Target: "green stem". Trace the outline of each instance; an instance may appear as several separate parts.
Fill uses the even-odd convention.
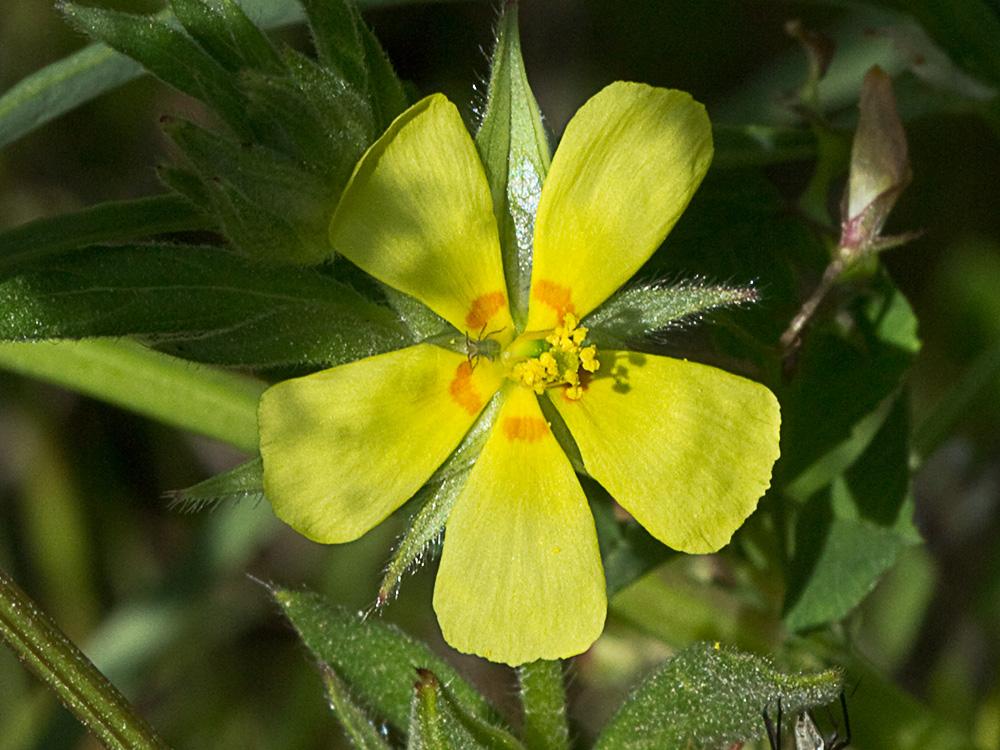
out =
[[[524,742],[528,750],[566,750],[568,746],[568,728],[566,712],[566,697],[561,661],[540,660],[518,668],[521,696],[524,713]]]
[[[257,452],[256,406],[265,385],[257,381],[210,367],[198,365],[150,350],[130,340],[87,339],[78,341],[0,343],[0,367],[66,387],[180,428],[190,430],[228,443],[252,454]]]
[[[9,577],[0,569],[0,636],[25,665],[43,680],[59,697],[65,705],[105,747],[114,749],[143,750],[169,750],[169,746],[164,743],[109,681]]]

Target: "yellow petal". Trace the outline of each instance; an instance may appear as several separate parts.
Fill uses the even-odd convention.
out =
[[[419,345],[276,384],[262,395],[258,413],[261,452],[264,465],[264,489],[278,517],[312,540],[328,543],[352,541],[371,529],[415,493],[459,443],[483,407],[499,387],[502,377],[498,366],[481,358],[473,369],[465,356],[433,346]]]
[[[602,632],[606,611],[606,593],[593,519],[585,496],[569,462],[544,419],[533,392],[511,385],[497,422],[447,522],[444,547],[434,593],[434,606],[445,640],[458,650],[513,665],[537,660],[567,657],[585,651]]]
[[[420,300],[460,330],[477,333],[481,330],[513,330],[507,301],[498,236],[487,179],[473,143],[456,108],[444,96],[436,95],[423,99],[399,116],[359,162],[332,219],[330,233],[333,248],[372,276]]]
[[[617,81],[594,96],[571,119],[560,142],[543,187],[536,218],[528,330],[552,329],[568,311],[582,318],[626,282],[655,251],[680,216],[707,171],[713,152],[710,123],[703,107],[686,93]]]
[[[714,368],[676,359],[626,352],[599,351],[600,371],[588,382],[581,398],[573,402],[553,390],[551,398],[578,445],[586,469],[651,534],[674,549],[691,553],[706,553],[720,549],[755,508],[758,500],[769,486],[772,467],[779,454],[780,409],[774,395],[762,385]]]

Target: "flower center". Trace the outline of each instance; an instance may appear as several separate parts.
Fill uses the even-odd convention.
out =
[[[577,400],[582,396],[581,370],[591,374],[599,368],[595,346],[581,346],[587,334],[587,328],[578,326],[578,320],[571,312],[564,316],[562,325],[551,331],[529,331],[522,334],[503,351],[502,360],[508,376],[523,387],[531,389],[540,395],[547,387],[566,386],[565,394],[568,399]]]

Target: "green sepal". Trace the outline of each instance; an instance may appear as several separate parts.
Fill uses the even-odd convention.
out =
[[[630,695],[600,735],[594,750],[627,749],[631,750],[656,749],[660,750],[725,747],[759,740],[766,733],[762,712],[776,712],[780,698],[782,711],[789,716],[807,708],[828,704],[837,699],[842,690],[842,674],[835,670],[809,674],[786,674],[776,671],[766,659],[702,642],[679,653],[650,676]]]
[[[455,702],[449,691],[430,669],[418,669],[411,712],[407,746],[408,750],[472,750],[481,748],[493,750],[520,750],[523,746],[508,732],[493,724],[468,714]]]
[[[170,0],[170,5],[176,17],[191,36],[207,53],[232,72],[238,72],[241,68],[248,67],[274,73],[281,73],[283,66],[275,48],[268,39],[248,17],[239,5],[232,0],[218,0],[218,7],[212,7],[202,0]]]
[[[334,670],[324,663],[320,666],[330,706],[341,723],[353,746],[361,750],[390,750],[391,746],[383,738],[379,731],[366,716],[360,707],[353,702],[347,687]]]
[[[601,348],[628,349],[644,336],[656,331],[698,320],[702,314],[720,307],[746,304],[757,300],[757,291],[752,287],[735,287],[711,285],[696,279],[672,285],[655,284],[636,287],[620,291],[585,318],[582,324],[588,328],[588,341]]]
[[[493,426],[502,404],[499,398],[494,398],[486,407],[460,444],[413,499],[413,503],[420,509],[414,516],[398,545],[386,570],[379,588],[378,603],[383,604],[396,593],[405,573],[422,560],[433,543],[440,537],[454,503],[465,486],[469,473]]]
[[[424,560],[443,531],[452,507],[466,484],[468,471],[438,482],[430,483],[420,490],[412,501],[420,507],[396,547],[379,587],[377,600],[380,607],[396,595],[406,573]]]
[[[402,730],[409,726],[415,669],[430,669],[447,687],[456,707],[469,717],[489,725],[500,726],[499,715],[457,672],[423,645],[396,628],[373,618],[367,619],[331,604],[315,593],[290,590],[269,586],[271,592],[317,661],[329,665],[346,684],[352,695],[375,714]]]
[[[182,511],[198,511],[225,501],[237,501],[247,499],[264,499],[263,478],[263,463],[259,456],[237,466],[229,471],[219,474],[188,488],[168,493],[172,505],[177,507]]]
[[[234,251],[216,247],[160,244],[85,248],[46,257],[23,267],[18,274],[0,278],[0,339],[20,341],[58,338],[140,335],[163,351],[197,361],[260,368],[338,364],[406,346],[409,335],[391,309],[372,303],[350,287],[316,271],[289,266],[275,267],[254,263]]]
[[[549,167],[551,155],[539,109],[529,86],[520,50],[517,5],[509,2],[499,23],[484,116],[475,140],[490,185],[494,211],[499,228],[502,256],[512,315],[517,326],[523,327],[527,317],[535,213],[543,182]]]

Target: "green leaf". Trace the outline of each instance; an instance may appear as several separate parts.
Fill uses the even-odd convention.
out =
[[[388,750],[392,747],[385,741],[379,731],[352,700],[346,685],[328,665],[322,664],[321,669],[331,708],[335,713],[343,726],[354,747],[360,750]]]
[[[248,67],[279,74],[284,71],[282,60],[269,40],[250,20],[240,7],[232,0],[221,0],[220,7],[211,7],[202,0],[170,0],[170,5],[176,17],[191,36],[203,49],[232,72],[238,72],[241,68]]]
[[[259,265],[231,251],[214,247],[171,245],[140,246],[93,247],[51,256],[25,266],[18,275],[0,281],[0,339],[29,340],[139,334],[148,337],[165,351],[199,361],[231,365],[270,367],[307,363],[336,364],[407,345],[408,334],[391,311],[370,302],[350,288],[313,270]]]
[[[344,5],[311,8],[310,22],[323,59],[332,61],[329,69],[286,46],[280,53],[233,0],[213,5],[203,0],[175,0],[174,11],[183,28],[169,20],[65,4],[64,13],[77,26],[138,61],[161,80],[207,104],[231,130],[223,135],[175,118],[164,118],[167,131],[186,156],[186,164],[162,171],[163,181],[205,212],[236,248],[257,259],[316,265],[333,256],[328,235],[329,219],[358,159],[405,104],[401,86],[373,36],[366,29],[358,13]],[[346,48],[334,51],[331,45],[347,41]]]
[[[103,203],[74,212],[38,219],[0,234],[0,274],[5,274],[19,266],[59,252],[91,244],[132,240],[165,233],[212,229],[207,220],[186,200],[178,196],[168,195],[124,201]]]
[[[395,118],[404,111],[408,103],[408,98],[401,82],[374,34],[363,22],[359,22],[359,32],[364,49],[366,62],[369,70],[369,83],[368,90],[376,127],[376,135],[384,132]]]
[[[860,300],[851,317],[853,328],[844,332],[831,323],[808,333],[797,359],[791,387],[775,386],[783,407],[781,470],[792,482],[847,441],[853,441],[857,456],[866,444],[856,444],[860,435],[853,434],[860,421],[872,413],[898,388],[901,378],[912,363],[920,346],[916,335],[916,318],[904,296],[883,278],[867,300]],[[889,412],[884,408],[881,413],[883,417]],[[868,440],[875,433],[869,429]]]
[[[0,367],[74,390],[171,425],[223,441],[251,454],[258,453],[258,436],[256,420],[257,402],[266,385],[257,381],[157,353],[128,340],[98,340],[74,342],[0,343]]]
[[[421,302],[413,297],[397,290],[386,284],[380,284],[381,289],[391,307],[395,310],[404,324],[410,332],[414,342],[421,342],[432,338],[441,339],[458,335],[454,327]]]
[[[17,83],[0,97],[0,149],[49,121],[100,95],[142,75],[145,71],[138,63],[100,44],[92,44],[82,50],[46,67]],[[243,9],[266,29],[301,21],[304,14],[297,0],[242,0]],[[162,13],[159,18],[167,18],[170,14]]]
[[[185,511],[197,511],[224,501],[236,501],[249,498],[264,499],[263,476],[263,462],[258,456],[226,472],[212,477],[189,488],[169,493],[173,504]]]
[[[0,149],[59,116],[96,97],[142,75],[144,71],[138,63],[115,52],[102,44],[93,44],[74,54],[50,65],[17,83],[0,97]]]
[[[342,0],[301,0],[318,59],[322,65],[329,68],[356,90],[365,92],[368,87],[368,71],[365,59],[365,50],[360,31],[364,25],[354,5]]]
[[[480,721],[499,726],[499,719],[494,710],[446,663],[432,654],[426,646],[415,641],[396,628],[373,619],[366,620],[329,603],[317,594],[270,587],[271,592],[317,661],[328,664],[345,682],[353,695],[374,712],[400,729],[408,727],[416,669],[431,670],[448,687],[457,707],[463,712]]]
[[[253,258],[276,262],[318,263],[332,255],[328,237],[329,220],[337,197],[319,177],[306,172],[290,157],[259,144],[243,144],[184,120],[164,119],[164,130],[187,155],[200,177],[200,181],[171,181],[169,172],[163,173],[167,182],[194,203],[201,194],[209,197],[211,211],[234,246]]]
[[[894,565],[901,547],[921,541],[912,523],[913,508],[910,493],[908,399],[895,398],[890,412],[862,454],[827,488],[811,498],[796,520],[795,552],[789,564],[790,571],[784,623],[790,631],[800,631],[841,620],[849,614],[874,587],[884,573]]]
[[[811,674],[781,674],[762,658],[706,644],[697,644],[679,653],[643,682],[629,697],[603,731],[595,746],[596,750],[655,748],[659,750],[724,747],[759,740],[765,732],[762,712],[776,710],[779,697],[783,712],[793,714],[812,706],[828,704],[836,699],[842,690],[841,674],[834,670]]]
[[[581,322],[588,328],[588,343],[596,344],[599,348],[632,349],[637,340],[650,333],[673,326],[678,326],[699,320],[702,314],[719,307],[746,304],[757,300],[757,289],[710,285],[696,279],[672,285],[647,285],[619,291]]]
[[[920,539],[912,524],[912,501],[909,495],[909,442],[908,400],[901,395],[900,382],[919,349],[915,318],[905,298],[883,277],[866,296],[855,301],[850,319],[845,314],[838,325],[823,324],[806,335],[790,388],[781,394],[783,408],[782,447],[789,446],[778,467],[785,483],[785,494],[803,504],[789,509],[793,522],[793,548],[788,560],[788,587],[785,604],[785,626],[791,630],[803,630],[839,620],[849,614],[895,562],[899,548]],[[850,329],[843,326],[845,319],[854,323]]]
[[[512,314],[516,325],[523,327],[527,314],[535,213],[543,182],[549,167],[551,156],[539,110],[528,83],[520,51],[517,5],[509,2],[499,23],[484,117],[475,139],[491,189],[494,211],[500,231],[500,240]]]
[[[5,572],[0,571],[0,638],[60,699],[63,703],[105,747],[114,750],[169,750],[168,746],[152,729],[109,681],[12,580]]]
[[[139,62],[156,77],[181,91],[206,103],[242,138],[250,138],[253,133],[238,96],[235,76],[223,67],[188,36],[168,23],[152,17],[87,7],[67,3],[62,6],[63,13],[74,26]]]
[[[507,732],[476,717],[470,716],[457,705],[449,691],[430,669],[418,669],[409,726],[408,750],[451,750],[485,748],[500,750],[516,750],[522,746]]]
[[[806,572],[805,586],[791,594],[793,602],[783,618],[789,631],[801,631],[843,619],[870,592],[884,572],[894,564],[903,541],[895,532],[865,521],[833,518],[818,539],[808,524],[814,523],[822,529],[821,522],[811,514],[804,514],[799,521],[801,531],[796,547],[807,547],[806,553],[815,565]],[[793,578],[789,585],[794,588],[798,582]]]

